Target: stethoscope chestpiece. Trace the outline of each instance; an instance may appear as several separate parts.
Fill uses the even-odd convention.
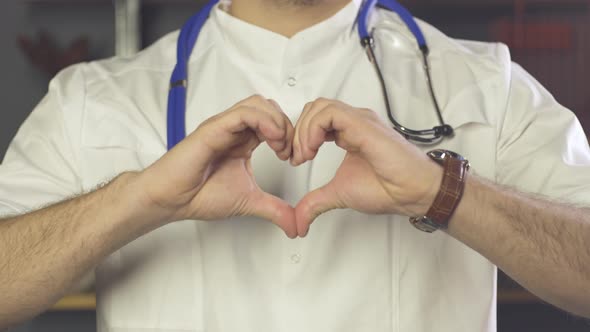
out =
[[[446,137],[450,138],[450,137],[454,136],[454,130],[450,125],[446,124],[439,126],[433,128],[436,137]]]

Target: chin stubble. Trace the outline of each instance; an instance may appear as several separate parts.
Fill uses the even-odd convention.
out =
[[[312,6],[318,3],[321,0],[274,0],[275,3],[279,6],[284,7],[282,6],[297,7],[305,7]]]

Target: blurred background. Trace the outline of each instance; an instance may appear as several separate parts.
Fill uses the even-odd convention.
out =
[[[197,10],[204,2],[197,0],[2,0],[0,4],[0,38],[4,43],[0,56],[0,98],[3,106],[0,118],[0,156],[4,155],[6,148],[19,126],[46,92],[49,80],[57,72],[70,64],[118,55],[126,56],[152,43],[165,34],[178,29],[189,15]],[[427,21],[454,38],[504,42],[510,46],[514,60],[522,65],[552,92],[559,101],[577,114],[589,134],[590,127],[590,0],[407,0],[402,2],[410,8],[414,15]],[[545,331],[566,332],[590,331],[590,322],[575,317],[543,303],[500,273],[498,324],[500,332]],[[94,297],[92,293],[92,281],[90,277],[71,295],[59,302],[52,310],[29,322],[10,330],[10,332],[95,331]]]

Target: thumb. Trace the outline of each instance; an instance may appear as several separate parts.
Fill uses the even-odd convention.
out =
[[[314,220],[322,214],[331,210],[344,207],[339,202],[338,197],[330,184],[328,184],[305,195],[295,208],[297,232],[300,237],[304,237],[307,236],[310,227]]]
[[[249,201],[248,214],[252,216],[259,217],[272,222],[284,231],[289,238],[293,238],[297,237],[297,227],[295,221],[295,213],[294,208],[284,201],[277,197],[262,191],[255,192]]]

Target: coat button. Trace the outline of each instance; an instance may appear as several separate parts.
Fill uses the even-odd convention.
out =
[[[292,77],[289,77],[287,82],[288,86],[293,87],[297,85],[297,81],[296,78]]]
[[[300,254],[293,254],[292,256],[291,254],[291,259],[292,263],[296,264],[300,263],[300,262],[302,258]]]

